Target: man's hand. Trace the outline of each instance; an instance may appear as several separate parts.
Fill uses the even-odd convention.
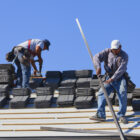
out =
[[[106,80],[105,83],[107,84],[109,84],[114,81],[110,78],[111,79]]]
[[[34,70],[34,76],[41,77],[42,77],[42,74],[38,71]]]
[[[36,70],[34,70],[34,73],[35,77],[38,71]]]

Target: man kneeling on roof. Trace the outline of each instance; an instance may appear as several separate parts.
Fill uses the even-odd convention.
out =
[[[124,75],[127,69],[128,57],[127,53],[125,52],[121,49],[122,47],[119,40],[113,40],[111,44],[111,49],[108,48],[97,54],[93,57],[94,62],[96,69],[96,74],[99,75],[101,74],[101,62],[104,62],[104,66],[106,73],[106,80],[104,83],[104,87],[106,88],[108,95],[109,96],[111,92],[115,91],[114,90],[114,89],[116,90],[119,102],[119,111],[117,114],[118,119],[123,123],[126,124],[128,123],[127,118],[126,120],[125,115],[127,108],[127,88],[126,81]],[[91,117],[90,119],[92,120],[105,121],[106,117],[105,109],[106,101],[102,88],[100,88],[98,92],[98,109],[96,115]]]
[[[31,68],[30,63],[32,64],[34,71],[34,75],[38,74],[37,73],[37,72],[41,73],[43,60],[41,56],[41,52],[45,50],[49,50],[50,42],[46,39],[42,40],[36,39],[30,39],[32,40],[28,40],[22,43],[17,45],[13,50],[15,55],[15,63],[17,67],[17,86],[18,88],[23,87],[21,88],[29,87],[29,80],[31,73]],[[39,67],[39,71],[37,68],[35,64],[34,57],[36,56],[38,57]]]

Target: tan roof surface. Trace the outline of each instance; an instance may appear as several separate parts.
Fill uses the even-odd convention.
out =
[[[81,133],[65,132],[47,131],[43,131],[39,128],[42,126],[50,127],[63,128],[67,128],[85,130],[103,131],[108,132],[111,134],[111,132],[118,132],[114,123],[112,119],[111,114],[109,111],[108,107],[106,107],[107,113],[107,121],[105,122],[99,123],[95,121],[89,120],[89,117],[95,114],[97,109],[96,108],[88,109],[65,108],[58,108],[38,109],[1,109],[0,112],[0,136],[86,136],[95,135],[99,135],[101,134]],[[128,116],[129,124],[125,125],[121,123],[120,125],[121,125],[123,132],[131,134],[132,133],[139,134],[140,128],[140,112],[133,112],[132,107],[129,106],[127,109],[127,113],[126,115]],[[115,113],[116,112],[117,112],[119,108],[119,107],[114,106]],[[132,116],[130,118],[130,115],[134,115]]]

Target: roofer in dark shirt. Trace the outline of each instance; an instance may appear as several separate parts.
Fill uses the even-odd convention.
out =
[[[119,102],[119,111],[117,114],[117,116],[122,123],[127,124],[128,122],[126,118],[125,119],[125,115],[127,108],[127,90],[126,81],[124,77],[124,73],[125,73],[127,69],[128,57],[127,53],[125,52],[121,49],[122,47],[119,40],[113,40],[111,44],[111,49],[106,49],[99,53],[94,56],[93,59],[96,69],[96,74],[99,75],[101,74],[101,62],[104,62],[104,67],[107,74],[106,79],[106,80],[104,83],[104,87],[106,88],[108,95],[109,96],[112,91],[113,93],[114,89],[116,90]],[[90,119],[92,120],[105,121],[106,117],[105,108],[106,100],[102,88],[100,88],[100,90],[98,92],[98,109],[96,115],[91,117]]]

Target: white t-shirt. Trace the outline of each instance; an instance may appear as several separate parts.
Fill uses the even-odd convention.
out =
[[[44,42],[42,40],[36,39],[31,39],[30,50],[34,52],[35,51],[35,47],[38,46],[40,46],[41,49],[45,48],[44,47]],[[24,42],[17,45],[17,46],[21,46],[28,49],[28,40]]]
[[[44,42],[42,40],[38,39],[31,39],[30,50],[33,52],[35,52],[35,48],[36,46],[40,46],[41,49],[45,48],[44,47]],[[21,46],[28,49],[28,43],[29,41],[28,40],[24,42],[17,45],[17,46]],[[30,59],[34,59],[34,57],[32,53]]]

